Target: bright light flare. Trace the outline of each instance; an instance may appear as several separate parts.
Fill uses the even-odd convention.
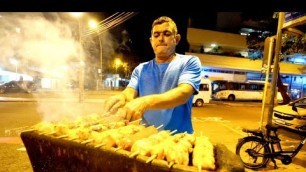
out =
[[[98,24],[97,21],[92,19],[92,21],[91,19],[88,23],[89,27],[93,29],[96,28],[97,28]]]
[[[10,59],[11,64],[16,65],[18,65],[19,62],[15,59]]]
[[[78,18],[82,16],[84,14],[81,12],[71,12],[70,14],[74,17]]]
[[[122,61],[121,60],[117,58],[116,60],[115,58],[115,65],[118,66],[122,64]]]

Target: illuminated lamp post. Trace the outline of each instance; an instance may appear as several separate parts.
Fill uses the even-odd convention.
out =
[[[116,73],[117,75],[117,71],[118,67],[122,64],[122,61],[118,58],[116,58],[114,62],[115,62],[115,65]]]

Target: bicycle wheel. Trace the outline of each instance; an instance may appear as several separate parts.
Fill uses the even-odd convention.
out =
[[[270,158],[264,157],[265,152],[266,153],[270,153],[270,150],[267,144],[259,138],[255,137],[247,137],[242,139],[237,143],[236,148],[236,154],[239,156],[243,163],[246,168],[253,169],[258,169],[264,167],[268,163],[269,159]]]

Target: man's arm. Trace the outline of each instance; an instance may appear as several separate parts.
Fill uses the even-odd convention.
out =
[[[138,96],[138,92],[133,88],[131,87],[127,87],[123,90],[122,94],[124,94],[126,101],[127,102],[131,101],[132,100]]]
[[[129,102],[124,106],[124,110],[126,111],[126,118],[129,120],[134,120],[139,119],[143,115],[146,110],[152,110],[163,109],[172,108],[180,105],[186,102],[193,94],[195,90],[194,89],[190,84],[180,84],[179,86],[164,93],[160,94],[154,94],[136,98]]]
[[[194,89],[190,84],[187,84],[183,83],[185,84],[180,84],[179,86],[164,93],[160,94],[155,94],[142,97],[144,100],[148,105],[148,106],[147,110],[162,109],[172,108],[182,104],[186,103],[190,97],[191,96],[192,96],[195,90]]]

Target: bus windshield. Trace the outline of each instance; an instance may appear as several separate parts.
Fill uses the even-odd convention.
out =
[[[228,81],[222,80],[216,80],[211,82],[212,88],[212,94],[214,94],[219,91],[222,90],[226,90],[228,87]]]

